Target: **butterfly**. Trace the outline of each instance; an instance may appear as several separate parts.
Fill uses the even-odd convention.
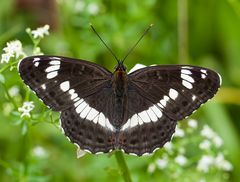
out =
[[[121,150],[128,154],[134,154],[139,156],[151,153],[160,148],[167,142],[170,141],[176,127],[177,121],[184,119],[215,95],[221,84],[221,79],[220,75],[211,69],[188,65],[161,65],[151,66],[139,69],[128,74],[122,60],[117,60],[117,65],[113,73],[97,64],[88,61],[58,56],[41,55],[24,58],[19,64],[19,72],[22,79],[36,94],[42,101],[54,111],[62,112],[60,118],[62,127],[66,136],[81,149],[93,153],[107,153],[113,150]]]

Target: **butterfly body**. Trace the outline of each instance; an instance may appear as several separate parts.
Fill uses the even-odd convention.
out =
[[[128,86],[126,69],[125,69],[124,65],[119,63],[116,67],[112,77],[112,83],[111,81],[113,94],[114,99],[113,104],[114,109],[113,114],[112,120],[111,124],[119,131],[124,122],[124,114],[126,109],[127,95],[127,90]]]
[[[215,72],[209,69],[200,67],[185,65],[167,65],[153,66],[140,69],[128,74],[125,67],[120,60],[113,73],[98,65],[87,61],[57,56],[34,56],[23,59],[19,65],[19,72],[21,77],[30,88],[35,91],[38,97],[53,110],[61,112],[61,125],[66,136],[74,143],[82,149],[92,153],[107,152],[118,149],[133,154],[140,156],[144,154],[151,153],[162,146],[171,139],[176,127],[177,121],[181,120],[188,116],[205,102],[214,96],[221,84],[221,77]]]

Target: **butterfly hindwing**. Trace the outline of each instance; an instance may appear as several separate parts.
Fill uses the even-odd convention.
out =
[[[91,152],[92,153],[104,152],[105,153],[115,149],[116,138],[114,126],[110,123],[112,120],[112,112],[113,114],[112,102],[113,98],[111,88],[103,87],[102,89],[95,93],[83,99],[78,100],[73,107],[63,111],[61,114],[61,125],[65,132],[65,135],[69,137],[72,142],[77,144],[80,148]]]

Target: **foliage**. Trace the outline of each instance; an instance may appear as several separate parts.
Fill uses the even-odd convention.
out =
[[[123,171],[127,169],[123,162],[124,158],[129,169],[129,173],[133,181],[226,181],[240,181],[240,165],[239,122],[240,66],[240,52],[239,31],[240,5],[237,1],[223,0],[201,0],[191,1],[183,0],[173,1],[153,0],[137,1],[81,0],[60,0],[56,1],[58,15],[56,28],[52,29],[47,25],[38,27],[28,14],[16,7],[16,1],[1,1],[0,12],[0,46],[1,50],[0,77],[0,173],[0,181],[122,181]],[[118,57],[122,58],[127,51],[136,41],[149,24],[154,23],[153,27],[126,61],[128,69],[139,63],[147,65],[158,64],[192,64],[211,68],[219,72],[223,79],[223,87],[214,99],[202,107],[191,118],[180,122],[172,142],[166,145],[151,156],[138,157],[125,155],[116,155],[117,160],[110,154],[95,155],[87,154],[77,160],[75,147],[63,135],[59,127],[59,114],[51,111],[22,83],[17,71],[17,64],[24,56],[44,54],[52,54],[92,60],[113,71],[116,61],[99,41],[89,27],[90,21]],[[44,16],[43,11],[39,15]]]

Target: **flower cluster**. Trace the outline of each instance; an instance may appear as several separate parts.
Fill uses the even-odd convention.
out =
[[[26,117],[24,116],[30,117],[30,113],[34,108],[35,107],[32,101],[30,102],[24,102],[22,107],[20,107],[19,106],[18,111],[22,113],[21,116],[22,117]]]
[[[231,171],[233,168],[232,164],[228,161],[225,158],[223,154],[224,153],[219,152],[216,157],[215,157],[211,155],[203,155],[199,161],[198,162],[197,166],[197,170],[205,173],[209,172],[210,168],[215,168],[221,170],[227,171]]]
[[[172,141],[165,144],[161,154],[156,160],[149,164],[148,169],[148,173],[153,173],[157,171],[158,168],[161,171],[169,171],[173,174],[175,174],[170,177],[183,177],[185,174],[178,171],[182,171],[181,168],[187,168],[192,170],[196,173],[205,174],[210,173],[213,171],[217,171],[221,175],[223,175],[232,170],[233,170],[233,166],[225,157],[222,151],[223,141],[219,135],[211,129],[207,124],[200,128],[199,129],[197,120],[189,119],[185,128],[181,127],[181,125],[177,127]],[[197,152],[193,155],[189,153],[186,148],[191,145],[191,148],[195,147],[193,151]],[[199,135],[195,134],[199,131]],[[192,143],[193,140],[197,143]],[[176,170],[179,173],[175,173]],[[198,176],[203,176],[202,174]]]
[[[202,149],[208,149],[210,146],[210,140],[215,146],[215,147],[219,148],[220,147],[223,145],[223,141],[222,140],[209,126],[205,125],[204,125],[202,130],[201,131],[201,135],[206,139],[201,143],[200,143],[199,147]]]
[[[25,53],[23,51],[21,42],[19,40],[15,40],[13,41],[7,42],[7,46],[4,48],[3,49],[4,52],[1,57],[1,63],[9,63],[9,62],[11,58],[15,58],[17,59],[21,58],[25,56]]]
[[[45,35],[49,35],[49,27],[50,29],[49,25],[45,25],[45,26],[37,28],[38,29],[32,30],[29,28],[26,29],[27,33],[31,34],[32,35],[34,39],[43,38],[44,38]]]
[[[48,155],[47,151],[42,147],[41,146],[38,146],[34,147],[32,151],[32,155],[39,158],[46,158]]]

